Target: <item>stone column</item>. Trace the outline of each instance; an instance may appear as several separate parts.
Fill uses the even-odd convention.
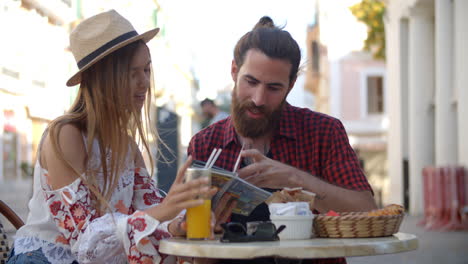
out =
[[[410,213],[414,215],[418,215],[423,213],[422,185],[422,170],[425,166],[432,165],[434,161],[434,111],[433,107],[434,85],[434,25],[433,10],[430,5],[422,4],[418,3],[410,9],[409,26],[409,96],[408,100],[409,104],[409,165],[410,177],[409,181]]]
[[[388,161],[388,174],[389,182],[384,192],[390,193],[384,203],[388,204],[390,203],[403,204],[403,171],[402,162],[403,158],[406,154],[403,148],[404,138],[407,130],[404,126],[405,123],[403,119],[408,113],[404,113],[405,105],[403,91],[401,84],[402,73],[401,69],[404,58],[400,55],[407,52],[407,23],[402,23],[399,3],[389,2],[384,19],[386,34],[386,56],[387,76],[386,80],[387,84],[387,111],[390,122],[388,133],[387,153]]]
[[[457,144],[456,115],[454,100],[453,63],[453,5],[451,0],[435,0],[435,68],[436,72],[435,100],[435,159],[436,165],[441,166],[457,163]]]
[[[455,67],[454,71],[455,77],[455,91],[457,103],[458,137],[458,163],[468,168],[468,14],[468,1],[464,0],[454,0],[454,53]]]

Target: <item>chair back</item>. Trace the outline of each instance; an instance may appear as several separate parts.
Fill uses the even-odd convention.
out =
[[[24,225],[24,223],[22,219],[5,203],[1,200],[0,201],[0,213],[9,221],[10,221],[13,226],[17,229],[18,229]]]
[[[24,223],[22,219],[6,204],[1,200],[0,201],[0,213],[17,229],[18,229],[25,224]],[[8,260],[8,255],[10,250],[9,245],[8,238],[0,219],[0,264],[6,264],[7,258]]]

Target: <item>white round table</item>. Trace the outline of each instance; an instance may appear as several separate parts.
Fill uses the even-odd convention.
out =
[[[325,258],[378,255],[396,253],[414,250],[418,248],[418,240],[415,235],[404,233],[397,233],[392,236],[375,238],[314,238],[306,240],[287,240],[271,242],[226,243],[223,243],[218,240],[205,240],[201,241],[189,240],[182,238],[173,238],[160,241],[159,251],[166,254],[179,256],[209,258],[220,259],[249,259],[263,257],[274,257],[304,259],[311,258]]]

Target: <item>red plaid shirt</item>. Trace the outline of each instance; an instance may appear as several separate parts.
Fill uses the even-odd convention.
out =
[[[332,184],[349,189],[361,191],[366,190],[372,191],[370,186],[361,168],[355,152],[350,146],[346,132],[341,122],[335,118],[303,108],[299,108],[286,104],[281,117],[279,128],[275,133],[270,143],[270,150],[271,158],[305,171]],[[188,154],[197,160],[206,161],[214,148],[223,148],[222,152],[214,165],[232,171],[241,148],[241,144],[238,139],[230,117],[201,130],[192,138],[188,148]],[[330,259],[328,260],[317,260],[309,263],[345,263],[345,259]]]

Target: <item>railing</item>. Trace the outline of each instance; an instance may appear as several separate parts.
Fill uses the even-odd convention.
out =
[[[458,166],[448,166],[440,167],[428,166],[423,169],[424,214],[424,218],[419,224],[430,230],[461,230],[468,229],[467,209],[468,207],[468,172],[464,167]]]

